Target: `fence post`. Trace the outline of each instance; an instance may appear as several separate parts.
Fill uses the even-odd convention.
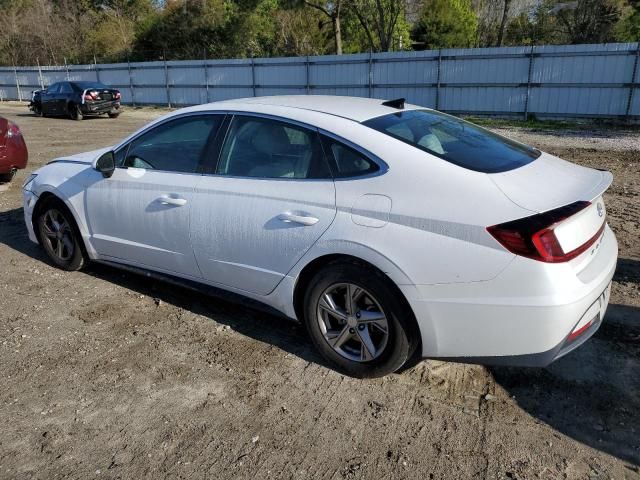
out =
[[[42,90],[44,90],[44,85],[43,81],[42,72],[41,66],[39,62],[39,58],[38,57],[37,62],[39,78],[40,85]]]
[[[98,82],[100,82],[99,68],[98,67],[96,56],[94,54],[94,66],[96,78],[97,83]]]
[[[368,71],[368,94],[369,98],[372,98],[373,94],[373,66],[372,51],[371,48],[369,52]]]
[[[16,87],[18,99],[20,101],[22,101],[22,98],[19,83],[18,77],[17,70],[16,66],[14,64],[14,71]]]
[[[164,53],[163,56],[164,65],[165,81],[166,90],[167,102],[168,107],[171,108],[170,89],[168,71],[168,69],[166,57],[166,53]]]
[[[251,58],[251,67],[252,85],[253,97],[256,97],[256,91],[255,72],[255,62],[253,56]]]
[[[440,97],[440,93],[441,73],[442,49],[439,49],[438,52],[437,74],[436,83],[436,91],[435,110],[439,110]]]
[[[203,58],[204,58],[203,62],[204,74],[205,83],[206,95],[206,103],[210,103],[209,94],[209,84],[208,73],[207,58],[206,49],[205,47],[203,54],[204,52]]]
[[[525,99],[524,114],[524,120],[527,121],[529,114],[529,103],[531,87],[532,74],[533,70],[534,58],[534,52],[535,46],[532,45],[530,50],[529,57],[528,69],[527,86]]]
[[[305,58],[306,80],[305,79],[306,85],[306,94],[309,95],[310,93],[310,61],[309,56],[308,54]]]
[[[68,82],[70,80],[69,69],[67,62],[67,60],[65,56],[64,58],[64,62],[66,73],[66,78]]]
[[[626,120],[630,119],[631,110],[634,93],[636,86],[635,86],[637,75],[638,66],[640,54],[640,41],[636,45],[636,49],[633,69],[632,72],[631,82],[627,101],[627,105],[625,115]]]
[[[131,66],[130,61],[128,55],[127,57],[128,71],[130,92],[132,105],[135,107],[136,105],[134,93],[134,88],[132,76]]]

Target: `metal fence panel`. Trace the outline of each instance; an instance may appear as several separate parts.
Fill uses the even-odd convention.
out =
[[[305,94],[344,95],[383,98],[405,97],[409,102],[456,113],[538,116],[640,118],[640,56],[638,43],[459,49],[407,52],[279,58],[136,62],[112,64],[14,67],[0,67],[0,100],[29,100],[31,91],[64,79],[98,81],[121,89],[124,104],[161,104],[175,106],[262,95]]]

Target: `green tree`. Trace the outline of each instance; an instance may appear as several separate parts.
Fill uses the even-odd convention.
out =
[[[626,9],[622,18],[616,28],[616,38],[618,41],[629,42],[636,42],[640,41],[640,0],[632,0]]]
[[[92,12],[94,27],[90,29],[87,35],[87,46],[90,52],[103,61],[117,61],[125,58],[132,49],[137,35],[157,14],[151,0],[111,0],[99,2],[95,7],[96,11]]]
[[[451,48],[461,48],[474,46],[478,25],[478,21],[470,0],[425,0],[421,15],[413,30],[413,37],[416,42],[415,48],[420,49]]]
[[[576,2],[557,5],[555,14],[565,42],[575,44],[611,42],[615,40],[615,30],[622,16],[626,0],[579,0]]]
[[[350,10],[358,21],[366,42],[367,49],[374,51],[389,51],[407,48],[410,36],[409,27],[406,21],[406,0],[352,0],[350,4]]]

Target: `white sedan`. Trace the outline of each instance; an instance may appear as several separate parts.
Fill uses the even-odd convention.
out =
[[[437,111],[395,101],[329,96],[284,96],[225,101],[178,110],[156,120],[113,147],[57,159],[32,174],[24,185],[24,213],[30,239],[41,244],[53,263],[66,270],[78,270],[92,260],[200,287],[213,292],[228,291],[250,298],[306,325],[310,338],[324,357],[352,376],[380,376],[397,370],[414,355],[473,362],[543,367],[581,344],[599,328],[605,312],[617,257],[617,240],[608,226],[602,196],[613,180],[610,173],[578,166]]]

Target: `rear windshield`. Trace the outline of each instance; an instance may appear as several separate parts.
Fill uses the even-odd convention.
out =
[[[364,122],[365,125],[411,145],[452,163],[471,170],[487,173],[502,172],[518,168],[531,162],[540,156],[540,152],[533,148],[510,140],[470,123],[449,115],[434,111],[422,110],[409,110],[374,118]]]
[[[75,90],[96,89],[109,89],[110,87],[98,82],[78,81],[80,82],[71,82],[71,84],[77,89]]]

